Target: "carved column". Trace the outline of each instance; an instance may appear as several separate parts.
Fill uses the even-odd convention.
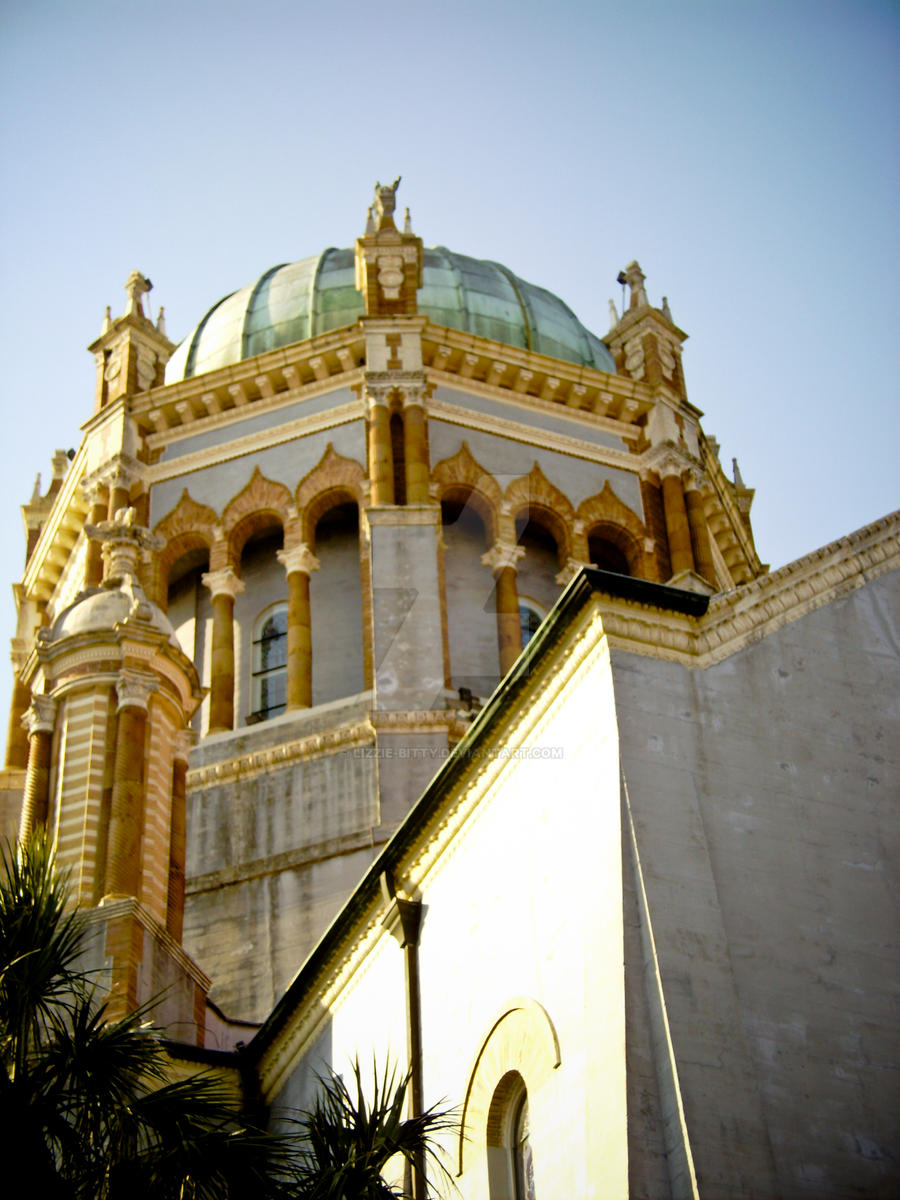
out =
[[[394,493],[393,454],[391,443],[389,400],[389,389],[379,388],[367,390],[369,409],[368,452],[371,503],[376,506],[394,504]]]
[[[55,722],[56,702],[50,696],[36,695],[22,721],[28,731],[29,749],[19,833],[20,841],[25,842],[36,829],[46,823],[49,806],[49,791],[52,736]]]
[[[141,857],[144,816],[145,746],[149,698],[156,685],[153,678],[127,669],[119,673],[116,685],[118,699],[115,754],[106,865],[105,895],[109,897],[140,896],[142,865]]]
[[[204,574],[201,581],[212,593],[213,623],[211,662],[211,687],[209,729],[210,733],[234,729],[234,693],[235,675],[233,614],[235,598],[244,590],[244,585],[230,566],[221,570]]]
[[[672,574],[676,576],[686,571],[693,571],[695,567],[683,487],[680,473],[675,465],[670,465],[662,478],[662,495]]]
[[[691,470],[685,484],[685,499],[692,549],[697,573],[712,586],[717,587],[717,577],[713,559],[709,532],[705,510],[705,504],[701,490],[701,479]]]
[[[319,568],[319,563],[306,544],[302,543],[292,548],[279,551],[277,555],[287,574],[288,586],[287,676],[286,705],[288,710],[312,706],[312,654],[310,588],[310,574]]]
[[[89,535],[86,548],[85,567],[85,587],[99,586],[103,578],[102,542]],[[109,507],[108,489],[104,485],[96,484],[89,489],[88,497],[90,504],[87,523],[92,526],[96,526],[107,519]]]
[[[406,486],[406,500],[408,504],[425,504],[430,500],[429,492],[430,474],[427,449],[426,420],[421,389],[412,387],[404,397],[404,447]]]
[[[495,588],[499,654],[501,674],[505,675],[516,660],[522,649],[521,620],[519,610],[516,563],[525,553],[524,548],[510,543],[497,542],[489,552],[482,556],[482,564],[491,567],[495,580]]]
[[[122,471],[117,471],[111,480],[111,485],[109,489],[109,495],[107,519],[113,521],[117,512],[130,506],[130,477]]]
[[[172,779],[172,798],[169,864],[169,882],[167,900],[167,931],[176,942],[181,943],[183,931],[186,859],[186,778],[191,737],[190,731],[183,731],[175,738]]]

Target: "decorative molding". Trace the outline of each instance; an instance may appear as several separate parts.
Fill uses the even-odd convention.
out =
[[[262,474],[260,468],[256,466],[248,483],[228,502],[223,512],[221,524],[229,543],[231,552],[237,561],[247,537],[272,522],[268,519],[274,516],[283,528],[289,520],[292,497],[288,488],[283,484],[272,481]]]
[[[330,441],[319,462],[305,475],[296,488],[294,499],[299,518],[291,532],[292,537],[297,535],[312,547],[315,540],[315,528],[318,521],[325,512],[345,498],[361,508],[366,500],[366,474],[362,465],[355,460],[338,454]]]
[[[525,554],[525,548],[511,541],[497,540],[490,550],[481,556],[482,565],[489,567],[494,575],[507,568],[517,569],[517,563]]]
[[[242,458],[255,455],[267,449],[365,418],[361,402],[355,399],[327,411],[300,418],[281,426],[238,437],[226,443],[165,460],[145,469],[145,482],[149,486]],[[241,414],[254,415],[259,411],[256,407],[245,407],[240,410]],[[168,439],[164,439],[161,445],[168,445]],[[346,386],[341,380],[341,391]],[[323,391],[333,390],[326,387]]]
[[[547,526],[557,542],[557,552],[561,568],[573,554],[573,527],[575,512],[570,500],[563,492],[547,479],[539,465],[536,461],[530,473],[510,482],[504,493],[504,502],[501,509],[500,538],[510,542],[516,541],[516,517],[524,510],[536,510],[545,517]]]
[[[117,713],[126,707],[139,707],[146,712],[149,708],[150,695],[158,690],[158,681],[151,675],[125,668],[120,671],[116,680],[117,704]]]
[[[438,399],[429,399],[426,405],[429,417],[485,433],[520,442],[536,448],[553,451],[602,465],[635,473],[635,456],[625,450],[587,444],[577,438],[507,419],[476,412]],[[565,408],[547,402],[546,406],[556,418],[567,415]]]
[[[233,600],[244,591],[244,582],[237,576],[232,567],[228,566],[219,570],[202,574],[201,579],[202,584],[209,589],[213,597],[221,595],[227,595]]]
[[[250,778],[312,758],[330,755],[354,747],[374,744],[375,729],[368,719],[361,722],[350,724],[219,762],[188,770],[187,787],[191,789],[229,784],[239,780]]]
[[[703,669],[760,640],[779,629],[900,566],[900,510],[773,573],[763,575],[731,591],[714,596],[704,617],[695,619],[607,597],[596,598],[602,613],[602,627],[612,647]]]
[[[22,725],[30,736],[40,733],[52,733],[54,729],[57,709],[57,700],[49,695],[37,694],[32,696],[31,705],[26,711],[21,720]]]
[[[502,492],[495,478],[475,459],[465,439],[459,451],[454,455],[438,462],[431,471],[438,499],[465,499],[465,503],[471,503],[483,521],[488,538],[495,539],[497,535],[499,517],[502,501]]]
[[[589,540],[592,532],[599,531],[603,537],[618,547],[624,554],[631,572],[649,579],[656,579],[656,566],[652,556],[653,544],[647,549],[648,532],[644,524],[635,512],[625,504],[606,480],[601,492],[586,499],[579,504],[576,514],[576,523],[582,523],[583,533],[577,539],[578,549],[585,559],[589,559]]]
[[[319,569],[320,563],[306,543],[301,543],[290,548],[281,549],[276,552],[276,558],[284,567],[287,576],[296,572],[308,575]]]
[[[508,1072],[515,1071],[521,1076],[530,1095],[534,1095],[552,1071],[561,1065],[559,1039],[552,1021],[543,1006],[529,996],[510,1001],[494,1019],[467,1076],[466,1094],[463,1102],[458,1139],[458,1175],[462,1176],[467,1164],[475,1157],[482,1158],[487,1145],[502,1145],[496,1125],[496,1114],[492,1113],[492,1102],[498,1085]]]

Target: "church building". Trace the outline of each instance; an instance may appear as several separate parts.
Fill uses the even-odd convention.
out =
[[[275,267],[212,306],[176,348],[149,307],[150,280],[133,271],[122,315],[107,315],[93,344],[97,385],[78,449],[54,456],[52,484],[23,507],[28,542],[12,647],[14,686],[0,796],[8,829],[46,827],[94,928],[97,963],[108,969],[114,1012],[156,997],[177,1058],[226,1072],[277,1124],[314,1097],[317,1073],[374,1061],[411,1069],[410,1109],[456,1105],[461,1127],[443,1146],[453,1184],[414,1173],[410,1195],[515,1200],[893,1196],[898,1180],[900,925],[896,887],[900,777],[900,514],[895,513],[772,573],[758,558],[749,519],[753,490],[724,467],[686,391],[680,330],[665,299],[653,305],[637,261],[621,272],[630,297],[599,338],[560,299],[497,263],[425,244],[396,210],[397,182],[379,186],[356,245]]]

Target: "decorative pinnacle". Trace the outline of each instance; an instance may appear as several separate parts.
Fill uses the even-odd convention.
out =
[[[142,297],[152,289],[152,282],[137,271],[132,271],[125,285],[125,289],[129,299],[125,315],[134,316],[132,315],[144,316]]]
[[[629,308],[643,307],[649,304],[644,284],[646,278],[637,261],[633,260],[624,270],[624,282],[628,284],[631,293],[630,295]]]
[[[89,537],[105,544],[107,559],[105,585],[114,587],[127,580],[137,581],[137,566],[142,549],[162,549],[164,543],[162,539],[151,534],[149,530],[136,524],[136,510],[132,507],[117,510],[112,521],[100,522],[97,526],[86,524],[83,528]]]

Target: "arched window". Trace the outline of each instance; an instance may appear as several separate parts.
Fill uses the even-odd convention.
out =
[[[520,617],[523,649],[533,637],[543,620],[545,614],[539,605],[533,600],[527,597],[519,596],[519,611]]]
[[[489,1194],[491,1200],[536,1200],[535,1176],[530,1124],[528,1095],[523,1076],[514,1069],[505,1073],[494,1090],[487,1118],[486,1140]]]
[[[284,712],[286,707],[287,641],[287,626],[288,618],[287,605],[280,604],[265,611],[257,620],[254,631],[253,647],[252,690],[253,711],[251,719],[257,721],[264,720]]]
[[[515,1200],[536,1200],[533,1157],[531,1138],[527,1090],[523,1087],[513,1106],[509,1143]]]

